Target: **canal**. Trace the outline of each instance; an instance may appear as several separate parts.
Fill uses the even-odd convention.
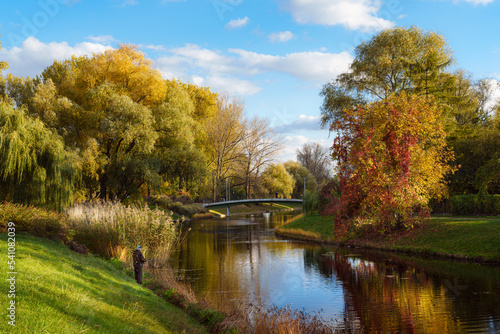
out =
[[[210,299],[222,298],[230,302],[285,306],[320,315],[323,319],[330,320],[342,327],[346,324],[360,328],[365,332],[396,333],[500,333],[500,267],[419,258],[366,250],[330,247],[284,239],[274,236],[274,227],[281,226],[294,217],[298,213],[288,211],[217,220],[191,221],[184,226],[187,232],[183,241],[173,255],[174,271],[179,279],[189,283],[198,295],[204,295]]]

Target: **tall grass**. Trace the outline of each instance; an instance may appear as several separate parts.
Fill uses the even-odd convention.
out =
[[[311,192],[307,191],[306,192],[303,198],[303,211],[307,213],[312,213],[318,211],[319,207],[318,191]]]
[[[170,253],[177,238],[177,228],[170,215],[162,210],[151,210],[146,207],[133,206],[127,207],[118,202],[97,202],[76,205],[67,211],[71,227],[74,232],[73,239],[79,243],[86,245],[93,253],[109,258],[117,258],[123,260],[130,258],[130,253],[137,245],[141,245],[146,258],[166,258]]]

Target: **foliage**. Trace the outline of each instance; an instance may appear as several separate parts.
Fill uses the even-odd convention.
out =
[[[240,147],[245,135],[246,128],[243,119],[243,104],[236,99],[232,100],[226,95],[220,95],[217,101],[217,109],[214,116],[206,120],[204,127],[206,134],[209,166],[212,170],[212,195],[214,202],[219,192],[219,187],[222,181],[226,179],[231,168],[231,164],[235,163],[240,156],[241,151]]]
[[[305,180],[306,191],[314,192],[318,185],[316,179],[312,173],[305,167],[301,165],[298,161],[286,161],[284,165],[288,173],[293,176],[295,181],[295,185],[293,189],[292,198],[300,198],[304,196],[304,178]]]
[[[303,146],[301,150],[299,147],[296,151],[297,155],[297,159],[303,167],[307,168],[315,178],[318,185],[323,183],[331,177],[330,169],[332,168],[331,163],[331,157],[328,148],[322,147],[319,143],[315,142],[310,144],[306,142]]]
[[[333,147],[333,156],[337,159],[340,182],[341,196],[338,202],[332,209],[331,213],[335,214],[339,233],[344,233],[354,217],[363,217],[373,222],[376,229],[382,233],[400,229],[407,229],[412,227],[428,213],[427,203],[430,198],[438,198],[447,192],[442,178],[453,170],[447,164],[452,158],[452,154],[446,149],[445,134],[439,119],[441,111],[431,99],[403,93],[363,107],[345,110],[341,120],[334,122],[331,129],[337,132]]]
[[[451,213],[454,215],[461,215],[465,216],[470,215],[500,215],[500,195],[472,194],[467,195],[458,195],[451,197]]]
[[[74,231],[74,240],[87,246],[92,252],[108,258],[120,257],[121,253],[131,254],[138,244],[143,247],[143,252],[146,258],[167,257],[170,252],[177,237],[177,229],[170,215],[161,210],[151,210],[146,207],[126,207],[117,202],[104,202],[102,203],[95,203],[79,204],[69,209],[68,213],[71,227]]]
[[[282,164],[270,164],[263,173],[262,177],[264,185],[270,195],[274,196],[275,192],[277,192],[280,198],[290,198],[292,192],[295,185],[295,181],[292,175],[287,172],[285,166]]]
[[[7,226],[7,222],[14,222],[16,230],[20,232],[22,231],[27,232],[36,236],[54,239],[58,240],[67,241],[71,238],[71,233],[68,226],[69,225],[67,217],[63,214],[53,211],[37,207],[10,203],[7,202],[0,205],[0,230],[6,230]]]
[[[319,208],[318,191],[306,191],[306,192],[303,198],[303,208],[304,212],[308,213],[317,212]]]
[[[341,119],[344,109],[364,104],[368,101],[383,100],[392,94],[404,92],[427,96],[432,94],[439,101],[447,96],[454,79],[445,71],[451,64],[453,60],[450,49],[445,39],[436,32],[426,32],[422,29],[413,26],[409,28],[399,27],[383,30],[367,41],[363,42],[356,47],[354,52],[355,58],[351,64],[348,72],[343,73],[333,82],[324,86],[321,94],[324,98],[322,108],[322,124],[327,127],[331,122]]]
[[[338,199],[340,196],[340,184],[338,178],[333,178],[324,184],[320,189],[318,193],[318,209],[321,214],[326,216],[333,212],[334,207],[338,204]]]
[[[40,120],[32,119],[26,114],[24,109],[15,109],[10,105],[0,101],[0,199],[20,203],[40,205],[56,209],[61,209],[70,205],[73,199],[74,185],[79,175],[79,169],[72,154],[65,149],[62,139],[47,128]]]

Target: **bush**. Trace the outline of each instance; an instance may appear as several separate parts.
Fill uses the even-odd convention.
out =
[[[70,225],[74,231],[74,238],[78,243],[86,245],[92,252],[108,258],[118,257],[119,258],[130,258],[130,252],[139,244],[143,247],[145,255],[150,258],[157,257],[168,257],[174,242],[177,238],[177,230],[170,215],[161,210],[151,210],[146,207],[127,207],[118,202],[95,203],[79,204],[68,210]]]
[[[57,212],[37,207],[18,204],[8,203],[0,204],[0,229],[5,230],[8,222],[14,222],[15,224],[16,231],[24,231],[36,236],[44,237],[58,240],[67,241],[69,237],[68,221],[66,216]]]
[[[496,215],[500,214],[500,195],[471,194],[467,195],[459,195],[451,197],[451,213],[454,215]]]
[[[200,205],[192,204],[185,204],[190,201],[186,198],[181,198],[185,202],[178,201],[174,201],[167,196],[157,196],[153,197],[149,197],[147,202],[151,205],[157,206],[162,209],[172,211],[179,215],[186,216],[190,217],[196,214],[204,214],[208,212],[208,210]]]
[[[318,191],[311,192],[307,191],[303,198],[303,201],[302,206],[305,213],[312,213],[318,211],[319,205],[318,195]]]

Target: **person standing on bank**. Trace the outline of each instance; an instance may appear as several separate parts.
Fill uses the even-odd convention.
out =
[[[141,251],[141,247],[139,244],[136,249],[133,252],[133,263],[135,275],[135,279],[138,284],[142,284],[142,278],[143,274],[142,272],[143,268],[143,264],[147,261],[146,260]]]

